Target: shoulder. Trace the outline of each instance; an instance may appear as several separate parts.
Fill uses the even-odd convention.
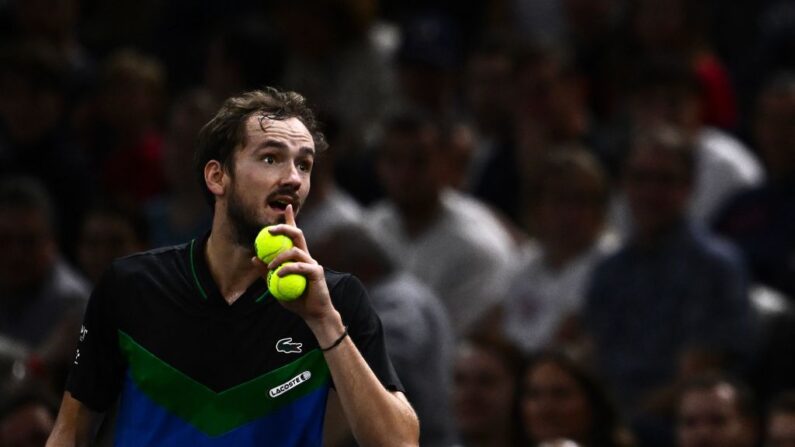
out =
[[[738,269],[742,268],[742,257],[736,246],[729,241],[725,239],[710,233],[707,229],[700,226],[694,226],[691,231],[694,243],[693,247],[696,256],[701,262],[717,266],[724,266],[734,269]]]
[[[450,220],[450,225],[444,230],[454,234],[458,234],[463,244],[473,245],[487,252],[497,252],[503,255],[514,253],[512,239],[503,225],[492,210],[475,198],[452,190],[443,192],[442,203],[445,211]]]
[[[701,149],[698,156],[709,166],[722,165],[727,169],[732,168],[744,177],[754,180],[760,180],[764,177],[764,172],[761,164],[747,147],[739,140],[725,132],[714,128],[706,128],[700,132],[699,139]]]
[[[163,247],[137,253],[120,258],[113,262],[112,267],[113,273],[117,279],[124,279],[140,277],[142,275],[159,275],[163,274],[167,275],[183,270],[189,259],[189,254],[193,247],[193,243],[190,242],[174,246]]]

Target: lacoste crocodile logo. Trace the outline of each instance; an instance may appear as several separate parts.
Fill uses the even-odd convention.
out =
[[[293,343],[291,337],[287,337],[289,338],[284,338],[277,341],[275,347],[278,352],[287,354],[298,353],[302,353],[302,343]]]

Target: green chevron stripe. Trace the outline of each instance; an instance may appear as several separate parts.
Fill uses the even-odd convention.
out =
[[[321,351],[314,349],[293,362],[235,387],[217,393],[186,375],[160,359],[137,343],[126,333],[119,331],[119,344],[128,361],[131,377],[141,391],[154,401],[194,426],[209,436],[218,436],[279,409],[329,383],[329,372]],[[311,377],[305,382],[276,397],[271,397],[269,391],[306,372],[311,372]]]

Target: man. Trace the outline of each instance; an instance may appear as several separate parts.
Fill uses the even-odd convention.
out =
[[[626,245],[598,265],[593,275],[583,314],[586,331],[593,337],[598,366],[625,410],[636,412],[647,404],[652,395],[673,381],[679,358],[686,352],[690,355],[723,353],[738,366],[747,357],[752,339],[752,315],[748,297],[747,274],[736,251],[729,245],[706,233],[688,214],[687,209],[696,170],[694,154],[685,137],[673,127],[646,129],[634,137],[631,150],[624,168],[624,189],[633,219],[633,231]]]
[[[791,390],[780,395],[774,400],[770,407],[767,424],[766,433],[767,440],[769,447],[795,447],[795,391]]]
[[[464,335],[476,327],[486,311],[499,300],[512,265],[514,250],[512,240],[494,214],[480,202],[466,195],[453,191],[444,185],[443,167],[446,154],[440,140],[438,129],[430,119],[421,112],[408,110],[396,113],[386,121],[384,140],[379,151],[378,172],[387,194],[387,199],[374,205],[366,214],[365,220],[374,234],[399,264],[431,287],[438,295],[446,307],[457,336]]]
[[[88,283],[61,257],[55,234],[55,212],[50,198],[41,182],[30,178],[18,177],[7,177],[0,184],[0,283],[0,335],[20,344],[34,353],[31,357],[27,366],[37,373],[45,373],[57,382],[62,381],[71,359],[75,341],[72,337],[63,337],[64,333],[73,334],[79,327],[90,290]]]
[[[688,211],[693,218],[702,222],[709,222],[727,199],[742,189],[759,185],[765,178],[764,169],[749,148],[728,133],[707,125],[704,121],[704,108],[702,86],[697,76],[684,60],[655,60],[647,63],[639,69],[635,89],[631,94],[630,109],[636,123],[641,127],[668,125],[676,126],[690,139],[694,141],[693,150],[695,154],[695,170]]]
[[[792,124],[795,119],[795,73],[786,73],[769,80],[763,87],[757,98],[753,124],[756,146],[769,174],[765,183],[741,192],[732,198],[717,217],[715,229],[736,243],[743,251],[756,280],[775,288],[791,298],[795,298],[795,235],[792,228],[795,223],[795,153],[795,132]]]
[[[322,444],[322,423],[328,390],[332,386],[357,441],[363,445],[417,445],[418,423],[386,355],[380,321],[369,305],[362,284],[349,275],[327,272],[310,256],[302,231],[295,227],[295,214],[307,197],[314,155],[326,145],[302,96],[270,89],[230,98],[201,132],[196,159],[197,173],[214,209],[212,228],[207,236],[179,246],[142,253],[115,262],[94,290],[80,335],[80,343],[55,429],[48,443],[49,447],[74,445],[87,437],[92,414],[107,411],[120,396],[118,409],[110,415],[116,431],[100,430],[101,436],[115,436],[115,445],[237,445],[305,446]],[[293,262],[281,270],[306,276],[308,286],[303,298],[282,304],[269,295],[263,275],[285,262]],[[253,239],[262,226],[279,223],[271,232],[291,237],[295,246],[266,266],[253,256]]]
[[[685,384],[680,394],[677,410],[677,427],[678,447],[753,447],[757,445],[757,435],[753,399],[751,393],[743,384],[718,375],[707,375],[695,378]]]

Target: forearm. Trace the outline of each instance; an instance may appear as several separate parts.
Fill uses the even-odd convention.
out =
[[[367,364],[350,337],[346,337],[338,346],[324,353],[344,413],[355,437],[361,446],[403,446],[418,445],[419,429],[417,418],[409,403],[399,394],[388,391],[381,383]],[[345,330],[339,315],[335,313],[325,321],[310,325],[321,347],[329,347]]]
[[[52,432],[46,443],[46,447],[76,447],[87,445],[90,428],[97,415],[89,410],[80,402],[72,397],[69,392],[65,392],[56,422]]]

